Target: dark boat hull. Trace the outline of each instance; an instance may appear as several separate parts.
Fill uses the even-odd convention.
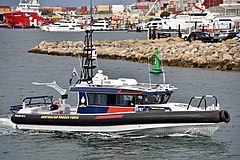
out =
[[[73,115],[59,114],[55,115],[53,114],[49,115],[43,114],[42,115],[38,114],[14,114],[11,119],[13,123],[18,124],[37,125],[72,126],[106,126],[123,125],[146,124],[151,124],[174,123],[216,123],[223,122],[228,123],[230,120],[230,116],[227,111],[176,111],[168,112],[156,111],[138,112],[134,113],[116,114],[91,115],[77,114]]]

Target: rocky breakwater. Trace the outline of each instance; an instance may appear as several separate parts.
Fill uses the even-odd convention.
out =
[[[95,41],[94,44],[95,48],[97,49],[98,57],[102,58],[127,60],[144,63],[147,62],[149,57],[155,52],[155,48],[158,48],[163,58],[164,65],[171,66],[192,67],[203,68],[207,68],[221,70],[227,70],[240,71],[240,43],[233,40],[226,41],[219,43],[203,43],[199,41],[195,41],[191,43],[184,41],[180,39],[166,38],[167,39],[151,40],[132,40],[110,41],[107,40],[103,41]],[[83,42],[81,41],[71,42],[73,41],[63,41],[49,42],[43,41],[38,45],[28,51],[34,53],[55,55],[66,56],[77,56],[82,54]]]

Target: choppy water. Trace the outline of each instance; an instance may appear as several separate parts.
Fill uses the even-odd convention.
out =
[[[165,136],[116,135],[112,134],[74,133],[23,131],[16,130],[10,120],[10,115],[9,106],[20,103],[25,96],[44,95],[50,93],[58,97],[56,92],[51,89],[32,85],[32,81],[39,82],[51,82],[56,80],[59,85],[67,89],[69,86],[69,80],[71,68],[79,66],[78,59],[71,57],[65,57],[42,55],[27,53],[27,50],[37,45],[43,40],[49,41],[66,40],[83,40],[83,33],[49,33],[38,30],[12,30],[0,29],[0,136],[0,159],[71,159],[147,159],[201,159],[221,159],[238,160],[240,157],[240,91],[240,73],[197,69],[170,67],[165,67],[168,82],[179,88],[172,96],[171,101],[184,102],[188,102],[191,96],[199,96],[207,93],[216,95],[222,107],[230,112],[232,120],[228,125],[222,124],[212,137],[208,137],[196,135],[180,134]],[[130,62],[98,59],[99,67],[111,78],[124,77],[136,78],[140,82],[148,82],[148,65]],[[110,40],[127,39],[146,39],[146,33],[111,33],[103,32],[94,34],[94,39],[102,40],[106,39]],[[156,75],[151,78],[153,82],[161,81],[160,76]],[[70,95],[74,97],[69,99],[70,103],[74,105],[76,99],[75,95]]]

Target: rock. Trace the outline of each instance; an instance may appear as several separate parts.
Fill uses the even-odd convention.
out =
[[[236,54],[240,52],[240,48],[238,47],[233,47],[229,50],[228,54],[232,55],[233,56],[238,55],[240,54]]]
[[[212,45],[210,46],[209,47],[210,50],[215,50],[216,48]]]
[[[220,47],[219,50],[224,53],[228,52],[229,50],[229,48],[225,45],[224,45]]]
[[[198,48],[193,48],[191,52],[194,53],[196,53],[198,50]]]
[[[216,58],[220,58],[219,57],[218,53],[215,53],[211,56],[216,59]]]
[[[190,52],[188,50],[183,53],[186,55],[190,55]]]
[[[231,55],[227,54],[223,54],[223,61],[226,60],[232,60],[233,59]]]
[[[154,53],[157,47],[159,51],[162,54],[164,63],[173,66],[195,67],[228,70],[240,71],[240,43],[235,42],[209,43],[203,43],[200,41],[195,41],[191,43],[180,40],[182,39],[166,38],[156,40],[128,40],[114,41],[112,42],[108,40],[102,41],[94,41],[93,43],[98,53],[98,57],[102,58],[121,59],[146,63],[149,57]],[[50,42],[42,41],[39,45],[29,50],[29,52],[45,54],[58,55],[77,56],[82,54],[83,41],[71,42],[73,41],[64,41],[60,40],[62,41]]]
[[[240,64],[240,58],[236,58],[236,60],[235,61]]]

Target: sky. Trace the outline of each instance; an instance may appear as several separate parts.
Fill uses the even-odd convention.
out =
[[[40,5],[43,6],[50,6],[54,7],[58,6],[63,7],[71,7],[86,6],[90,6],[90,0],[40,0]],[[123,4],[121,5],[131,4],[137,1],[135,0],[92,0],[93,6],[98,5],[118,5]],[[17,6],[19,2],[19,0],[0,0],[0,6]]]

